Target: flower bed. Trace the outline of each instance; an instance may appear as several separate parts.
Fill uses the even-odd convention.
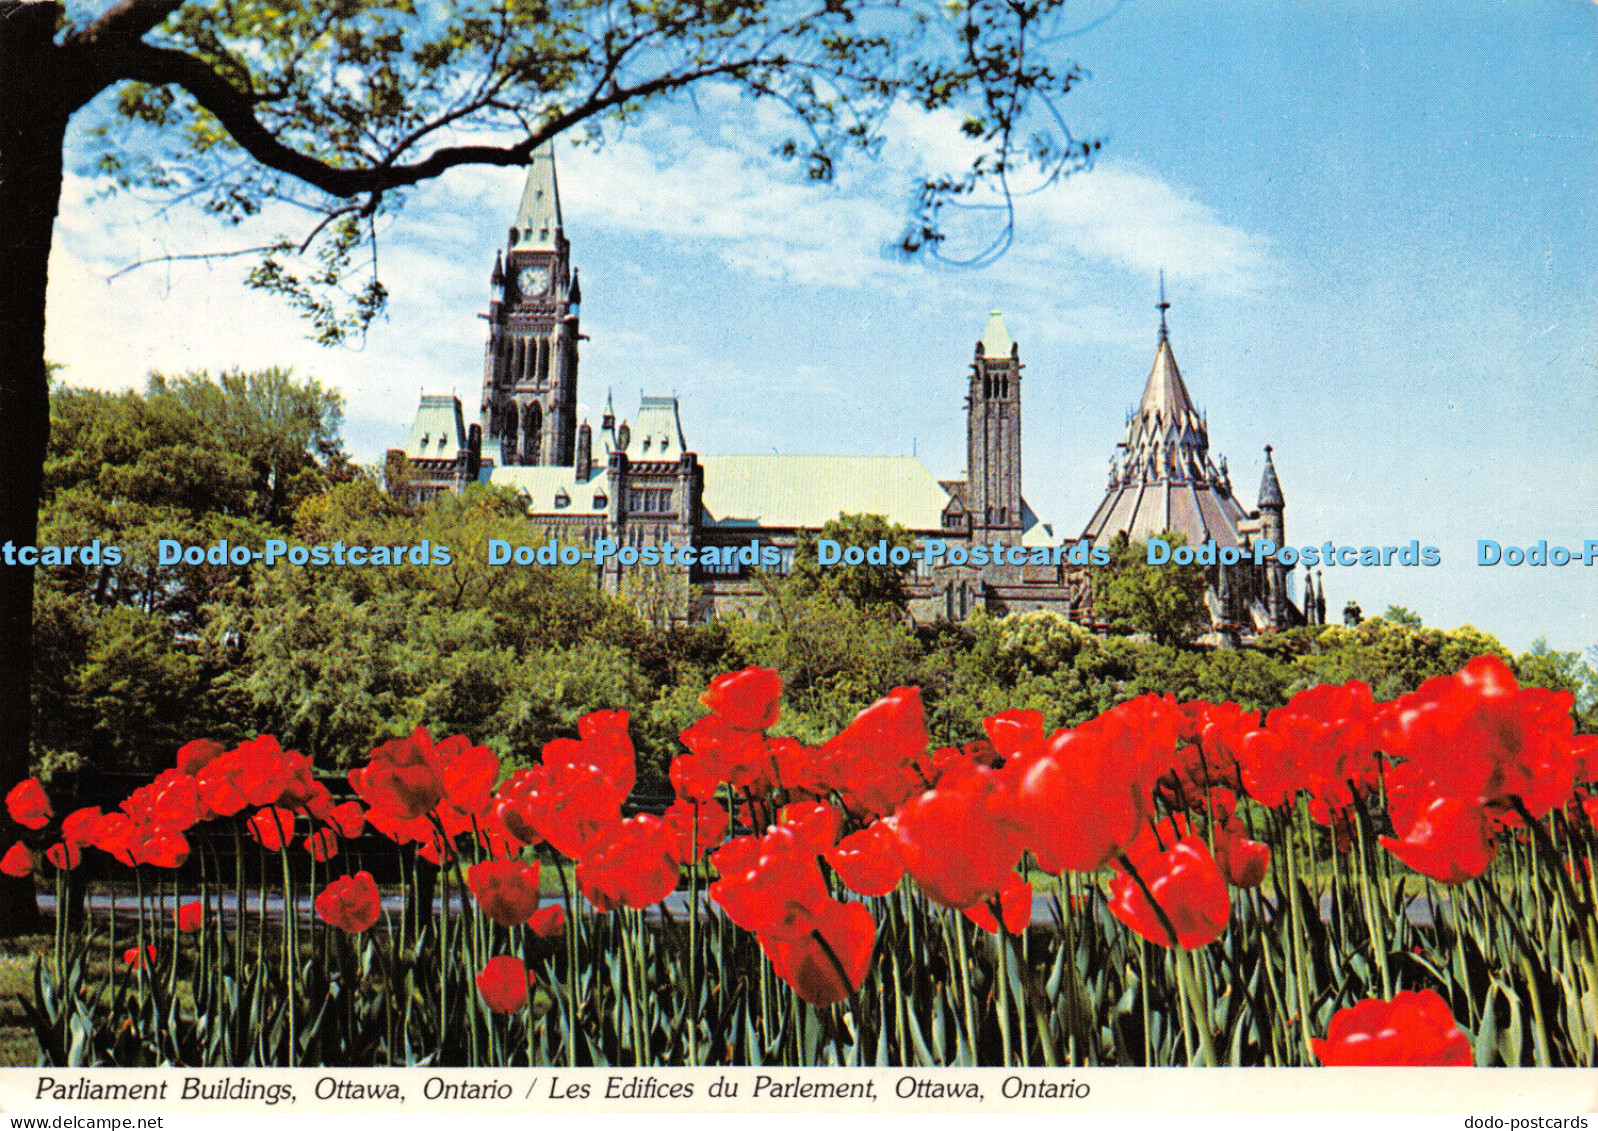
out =
[[[425,730],[381,745],[349,779],[359,799],[336,804],[305,758],[266,735],[232,748],[201,739],[111,813],[81,808],[59,819],[38,781],[20,782],[6,797],[12,820],[34,832],[0,861],[13,876],[45,867],[58,887],[92,848],[131,870],[139,923],[73,932],[59,915],[53,955],[37,964],[29,1013],[48,1063],[229,1065],[510,1064],[1594,1064],[1598,1003],[1592,860],[1598,804],[1579,786],[1598,770],[1598,739],[1573,735],[1569,695],[1519,687],[1502,662],[1485,656],[1392,702],[1377,703],[1364,683],[1310,688],[1264,718],[1236,707],[1142,695],[1074,728],[1047,734],[1036,711],[1004,711],[964,748],[931,748],[917,690],[899,687],[820,747],[777,735],[782,687],[776,672],[755,667],[715,678],[669,772],[677,799],[663,815],[622,816],[635,771],[626,713],[598,711],[509,777],[493,752],[458,736],[435,743]],[[348,866],[340,852],[373,828],[398,855],[397,912],[368,871]],[[204,822],[260,853],[200,854],[196,876],[189,833]],[[308,896],[316,916],[267,927],[268,897],[291,909]],[[558,861],[562,901],[545,905],[540,879]]]

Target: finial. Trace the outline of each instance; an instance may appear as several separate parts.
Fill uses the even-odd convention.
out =
[[[1273,452],[1273,446],[1269,444],[1265,444],[1264,450],[1268,457]]]
[[[1166,300],[1165,291],[1165,278],[1163,268],[1159,273],[1159,301],[1156,308],[1160,310],[1160,341],[1168,341],[1168,330],[1166,314],[1171,304]]]

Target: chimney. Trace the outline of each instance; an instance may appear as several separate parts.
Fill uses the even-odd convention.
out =
[[[481,465],[482,431],[480,424],[469,425],[466,460],[466,479],[468,484],[475,483],[479,477]]]

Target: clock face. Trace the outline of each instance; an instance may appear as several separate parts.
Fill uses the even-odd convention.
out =
[[[522,295],[530,297],[540,296],[547,291],[550,281],[550,273],[547,268],[530,266],[522,269],[518,275],[518,285]]]

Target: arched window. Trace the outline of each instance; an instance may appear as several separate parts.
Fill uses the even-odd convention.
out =
[[[501,434],[501,449],[504,462],[508,466],[518,462],[517,442],[519,436],[518,417],[518,408],[515,402],[510,402],[505,406]]]
[[[542,412],[539,405],[535,403],[527,406],[524,422],[524,436],[522,448],[524,456],[523,462],[530,465],[541,464]]]
[[[549,376],[550,345],[547,339],[539,341],[537,348],[537,372],[536,379],[540,386],[546,383]]]

